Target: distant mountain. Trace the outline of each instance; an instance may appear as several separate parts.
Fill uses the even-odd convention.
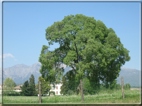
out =
[[[41,65],[40,63],[36,63],[36,64],[31,65],[33,66],[28,66],[23,64],[19,64],[12,67],[6,68],[3,70],[3,77],[4,79],[9,77],[13,79],[16,83],[17,84],[23,84],[27,79],[28,81],[31,75],[32,74],[33,74],[35,78],[35,82],[37,83],[38,81],[38,77],[41,76],[40,72],[39,72]],[[120,72],[119,77],[117,79],[117,83],[120,83],[120,79],[122,75],[124,79],[124,83],[127,84],[125,83],[130,83],[131,86],[134,86],[139,87],[141,82],[140,83],[141,79],[141,71],[135,69],[123,68],[122,68]],[[71,69],[69,67],[65,67],[64,65],[65,71],[64,73],[69,72],[67,71]]]
[[[118,78],[117,79],[117,83],[121,83],[120,82],[122,76],[124,78],[124,82],[125,84],[128,83],[133,87],[140,87],[141,85],[141,71],[139,70],[127,68],[121,68],[121,70]]]
[[[41,64],[40,63],[36,63],[31,66],[29,66],[22,64],[18,64],[14,66],[7,68],[6,67],[3,71],[3,80],[9,77],[10,78],[12,78],[16,84],[23,84],[27,79],[28,81],[32,73],[34,75],[35,79],[35,83],[38,83],[38,79],[40,75],[41,77],[40,71],[39,73],[41,66]],[[69,69],[70,71],[70,68],[65,66],[66,65],[62,65],[60,66],[65,68],[65,70],[64,75]]]
[[[14,80],[16,84],[23,84],[27,79],[28,81],[32,73],[34,75],[35,79],[35,83],[39,82],[38,81],[38,77],[40,76],[40,72],[39,71],[41,66],[40,63],[36,63],[36,64],[31,65],[33,66],[28,66],[23,64],[19,64],[12,67],[6,68],[4,69],[3,74],[3,79],[8,78],[8,77],[13,79]]]

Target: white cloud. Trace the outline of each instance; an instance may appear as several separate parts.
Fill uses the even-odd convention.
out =
[[[3,59],[9,58],[13,58],[14,60],[14,56],[10,53],[7,53],[3,54]],[[0,58],[2,58],[2,55],[0,55]]]

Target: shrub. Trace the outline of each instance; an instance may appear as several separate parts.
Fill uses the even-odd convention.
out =
[[[130,90],[131,87],[129,83],[128,83],[124,85],[124,89],[129,90]]]
[[[115,88],[116,90],[120,90],[121,89],[121,85],[120,84],[116,84]]]
[[[20,92],[12,91],[3,91],[3,95],[6,96],[21,96],[21,93]]]
[[[67,93],[69,95],[74,95],[75,94],[73,90],[68,90]]]
[[[54,91],[50,91],[49,93],[49,97],[52,93],[52,95],[55,95],[55,92]]]

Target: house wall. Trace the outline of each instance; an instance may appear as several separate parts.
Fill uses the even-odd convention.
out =
[[[60,91],[61,93],[61,88],[62,84],[56,84],[54,88],[53,85],[49,85],[51,86],[51,90],[49,91],[54,91],[55,93],[55,95],[61,95]]]

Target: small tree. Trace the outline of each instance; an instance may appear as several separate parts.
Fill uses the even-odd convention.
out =
[[[6,78],[3,83],[4,87],[3,85],[3,95],[8,95],[6,96],[11,95],[12,95],[16,92],[13,91],[15,86],[16,86],[16,83],[10,78]]]
[[[2,89],[7,90],[13,90],[16,85],[16,83],[10,78],[6,78],[4,81],[4,88]]]
[[[130,90],[131,86],[129,83],[128,83],[124,85],[124,89],[129,90]]]
[[[26,80],[21,88],[22,90],[21,94],[22,92],[22,95],[27,96],[31,96],[31,88],[30,90],[28,79],[27,82]]]
[[[22,91],[22,95],[28,96],[32,96],[36,95],[36,93],[35,80],[33,75],[33,73],[29,79],[29,82],[28,80],[23,83],[25,84],[21,87]]]
[[[91,86],[89,79],[85,78],[83,80],[83,86],[84,94],[93,94],[94,92],[94,90]]]
[[[29,95],[34,96],[36,94],[36,90],[35,83],[34,75],[32,74],[29,80],[30,93],[32,93]]]

